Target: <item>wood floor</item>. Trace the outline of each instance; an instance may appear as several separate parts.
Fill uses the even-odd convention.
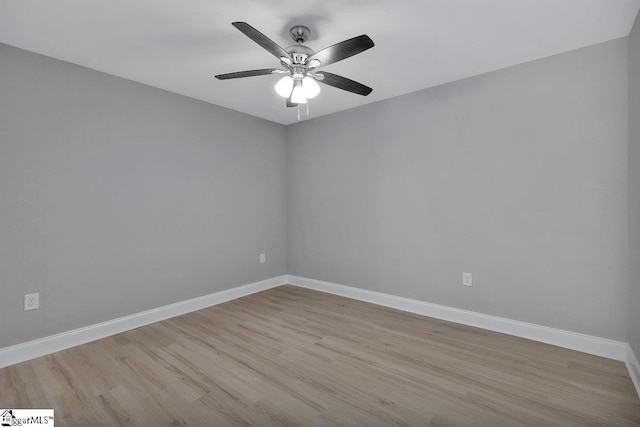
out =
[[[349,426],[405,425],[414,426],[528,426],[588,425],[615,426],[640,425],[640,402],[623,363],[556,347],[291,286],[283,286],[0,370],[0,408],[55,408],[56,426],[134,425],[138,426],[173,425],[208,426],[244,425]]]

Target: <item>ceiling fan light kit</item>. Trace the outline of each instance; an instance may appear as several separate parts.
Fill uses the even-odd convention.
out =
[[[291,102],[295,104],[305,104],[307,103],[307,99],[305,95],[304,90],[302,86],[302,82],[299,80],[294,82],[294,86],[292,91],[291,94]]]
[[[276,84],[274,88],[278,95],[284,98],[288,98],[291,94],[294,84],[292,77],[286,76],[280,79]]]
[[[320,92],[320,87],[315,80],[315,79],[309,76],[305,76],[302,81],[302,85],[306,98],[309,99],[315,98]]]
[[[307,104],[308,115],[308,100],[316,97],[321,91],[318,82],[364,96],[368,95],[372,91],[370,87],[338,75],[322,71],[316,72],[317,68],[331,64],[358,54],[374,46],[373,41],[366,35],[357,36],[326,48],[316,53],[310,48],[302,44],[309,38],[310,32],[308,27],[301,25],[295,25],[290,30],[290,35],[296,44],[289,46],[284,49],[256,29],[245,22],[232,22],[233,26],[280,60],[281,69],[259,69],[215,75],[217,79],[224,80],[274,74],[285,74],[273,87],[277,94],[286,99],[286,107],[298,107],[298,120],[300,116],[300,105]]]

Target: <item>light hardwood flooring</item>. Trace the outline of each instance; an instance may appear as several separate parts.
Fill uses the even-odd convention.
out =
[[[207,426],[245,425],[346,426],[407,425],[412,426],[591,426],[640,426],[640,402],[623,363],[527,340],[403,312],[293,286],[284,286],[161,322],[0,370],[0,408],[55,408],[56,426],[133,425],[137,426],[176,425]]]

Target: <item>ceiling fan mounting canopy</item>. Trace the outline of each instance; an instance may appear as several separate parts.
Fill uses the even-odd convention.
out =
[[[302,44],[310,37],[310,29],[303,25],[296,25],[290,28],[290,35],[296,44],[283,48],[246,22],[232,22],[233,26],[280,60],[283,69],[259,69],[215,75],[217,79],[224,80],[274,74],[285,74],[276,85],[276,90],[279,94],[287,99],[287,106],[295,106],[306,103],[307,98],[314,98],[319,91],[316,81],[350,92],[365,96],[372,92],[371,88],[362,84],[341,76],[323,71],[315,72],[316,68],[322,67],[348,58],[369,49],[375,45],[367,35],[361,35],[338,43],[317,52]]]
[[[290,34],[292,38],[296,43],[301,44],[307,41],[310,35],[310,31],[309,28],[303,25],[296,25],[290,28]]]

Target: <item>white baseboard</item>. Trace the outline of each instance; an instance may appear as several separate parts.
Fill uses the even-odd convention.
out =
[[[318,280],[289,275],[283,275],[153,309],[89,326],[0,349],[0,368],[32,359],[160,321],[219,304],[261,291],[288,284],[338,295],[418,314],[512,335],[625,362],[637,392],[640,397],[640,363],[630,346],[626,343],[558,329],[538,325],[425,302]]]
[[[512,335],[587,353],[621,361],[627,361],[629,347],[627,343],[549,327],[479,313],[425,302],[328,282],[288,275],[288,284],[338,295],[422,315]]]
[[[636,355],[630,345],[627,345],[627,356],[625,360],[625,364],[627,368],[638,395],[640,398],[640,363]]]
[[[32,359],[123,332],[160,321],[205,308],[258,292],[279,286],[287,283],[287,276],[283,275],[199,297],[100,323],[0,349],[0,368]]]

